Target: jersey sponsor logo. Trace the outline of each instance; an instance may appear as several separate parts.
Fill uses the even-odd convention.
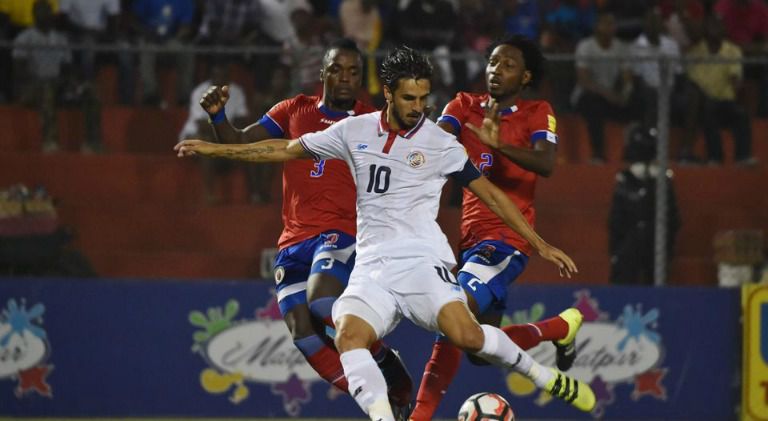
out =
[[[336,121],[325,118],[321,118],[320,121],[322,123],[329,124],[327,125],[332,125],[336,123]]]
[[[368,145],[366,144],[358,144],[356,147],[357,150],[366,150],[368,147]]]
[[[548,126],[548,130],[553,133],[556,132],[556,128],[557,124],[555,117],[552,115],[547,115]]]
[[[418,151],[413,151],[415,152],[411,152],[407,157],[407,160],[409,165],[414,168],[418,168],[422,166],[426,161],[425,157],[424,157],[423,153],[422,153]]]
[[[277,268],[276,266],[274,273],[274,277],[276,284],[280,284],[284,278],[285,274],[285,270],[283,266],[278,266]]]

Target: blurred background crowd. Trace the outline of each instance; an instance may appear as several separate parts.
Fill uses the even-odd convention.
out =
[[[371,53],[365,82],[369,99],[381,104],[381,92],[375,71],[376,53],[401,43],[432,53],[438,70],[433,98],[436,114],[457,90],[483,91],[483,53],[495,38],[517,32],[537,41],[549,55],[575,55],[575,61],[550,61],[548,83],[542,88],[558,113],[576,112],[584,116],[589,133],[593,164],[605,162],[604,120],[637,121],[648,127],[656,124],[656,95],[660,82],[657,62],[632,60],[667,56],[675,58],[764,58],[768,52],[768,5],[762,0],[312,0],[7,0],[0,2],[0,37],[11,47],[1,50],[0,101],[42,105],[44,150],[58,150],[51,109],[57,104],[78,104],[83,108],[87,129],[83,151],[101,150],[98,109],[106,97],[94,83],[102,66],[117,68],[116,99],[122,105],[186,106],[197,101],[190,97],[198,83],[217,78],[216,82],[228,82],[228,67],[234,63],[245,68],[246,105],[255,117],[276,100],[299,93],[319,93],[318,71],[325,45],[339,36],[354,39],[362,51]],[[673,93],[672,121],[693,134],[699,125],[705,133],[707,156],[693,154],[693,135],[683,139],[677,158],[684,163],[722,164],[723,156],[717,132],[724,124],[734,131],[737,164],[754,165],[748,114],[768,116],[768,66],[761,61],[743,67],[740,62],[675,64],[669,73]],[[174,90],[167,96],[158,80],[157,66],[175,67]],[[753,82],[754,106],[747,110],[739,99],[743,79]],[[48,46],[48,50],[23,48],[31,44]],[[588,58],[620,58],[595,62]]]
[[[431,53],[436,70],[431,99],[434,119],[457,91],[484,92],[485,50],[501,35],[519,33],[537,41],[549,60],[542,85],[525,95],[550,100],[557,114],[562,144],[558,162],[607,169],[605,174],[577,168],[579,177],[608,177],[612,198],[584,205],[602,208],[597,219],[611,231],[604,237],[611,265],[630,259],[652,269],[654,212],[653,188],[657,174],[653,165],[660,110],[668,112],[671,165],[715,171],[740,171],[728,185],[752,191],[758,186],[741,184],[765,178],[766,149],[763,128],[768,112],[768,2],[757,0],[0,0],[0,116],[11,120],[11,134],[25,139],[16,109],[32,111],[39,120],[31,141],[5,141],[9,149],[33,147],[44,156],[59,156],[68,151],[101,156],[136,150],[141,142],[169,155],[174,140],[191,137],[214,139],[205,114],[196,102],[210,85],[230,84],[232,96],[226,108],[230,120],[240,127],[253,122],[278,101],[299,94],[322,94],[319,67],[327,44],[343,36],[352,39],[366,55],[364,85],[360,98],[379,106],[383,103],[376,65],[390,47],[403,44]],[[723,228],[761,228],[766,222],[747,223],[762,206],[755,201],[731,223],[702,218],[691,220],[691,205],[683,203],[678,211],[674,189],[670,189],[667,226],[670,255],[675,248],[674,235],[680,229],[690,237],[711,239],[711,230]],[[273,166],[243,166],[247,203],[259,205],[279,204]],[[236,165],[206,160],[202,167],[202,196],[209,205],[228,201],[215,175]],[[613,267],[614,278],[625,278],[639,270]],[[693,278],[699,275],[690,265],[672,268]],[[180,120],[170,135],[157,129],[170,121]],[[683,250],[703,259],[693,239]],[[62,141],[62,131],[76,132],[77,141]],[[448,195],[451,205],[460,203],[460,190]],[[682,191],[683,201],[698,193],[689,188]],[[543,211],[566,204],[550,203],[544,198]],[[131,271],[99,270],[120,276]],[[645,257],[632,250],[645,250]]]

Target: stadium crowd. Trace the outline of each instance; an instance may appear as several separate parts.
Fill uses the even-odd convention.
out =
[[[103,102],[94,78],[103,65],[117,67],[118,102],[123,105],[189,106],[194,86],[206,80],[210,67],[221,63],[242,65],[252,80],[246,95],[251,109],[263,110],[263,97],[318,92],[321,86],[317,73],[324,49],[334,38],[349,37],[368,55],[365,83],[368,99],[381,105],[381,89],[376,72],[376,59],[393,46],[403,44],[432,53],[438,72],[432,94],[434,118],[457,91],[482,91],[485,49],[503,34],[518,33],[538,41],[543,51],[551,55],[565,54],[576,59],[551,60],[543,89],[558,113],[575,112],[583,116],[588,129],[594,165],[605,162],[603,126],[606,120],[635,121],[651,129],[656,121],[656,94],[661,84],[657,62],[641,60],[665,56],[697,59],[759,57],[767,56],[768,5],[762,0],[343,0],[0,0],[0,38],[7,46],[0,51],[0,103],[17,102],[40,108],[45,151],[57,151],[55,107],[74,104],[82,108],[87,128],[83,152],[101,151],[99,109]],[[733,131],[736,164],[751,167],[759,162],[752,156],[750,118],[768,116],[768,74],[765,63],[697,62],[674,63],[668,79],[672,89],[671,122],[687,129],[676,157],[682,163],[720,165],[724,162],[719,129],[726,127]],[[164,98],[157,74],[157,65],[176,67],[174,98]],[[747,107],[741,97],[745,77],[756,89],[754,106]],[[697,129],[703,130],[707,156],[694,156],[693,145]],[[289,76],[285,90],[273,92],[273,73]],[[218,47],[251,49],[247,53],[221,54]],[[44,49],[23,48],[31,44],[48,46]],[[615,59],[593,61],[606,55]]]

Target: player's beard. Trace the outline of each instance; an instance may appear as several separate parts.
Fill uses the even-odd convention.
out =
[[[407,123],[401,118],[399,113],[395,110],[394,115],[396,121],[400,129],[410,129],[414,127],[418,122],[420,119],[422,114],[421,114],[416,118],[416,122],[412,124]]]

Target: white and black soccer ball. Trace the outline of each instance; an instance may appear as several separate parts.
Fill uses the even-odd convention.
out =
[[[458,417],[458,421],[514,421],[515,417],[512,409],[508,402],[501,396],[495,393],[483,392],[471,396],[464,402],[459,411]]]

